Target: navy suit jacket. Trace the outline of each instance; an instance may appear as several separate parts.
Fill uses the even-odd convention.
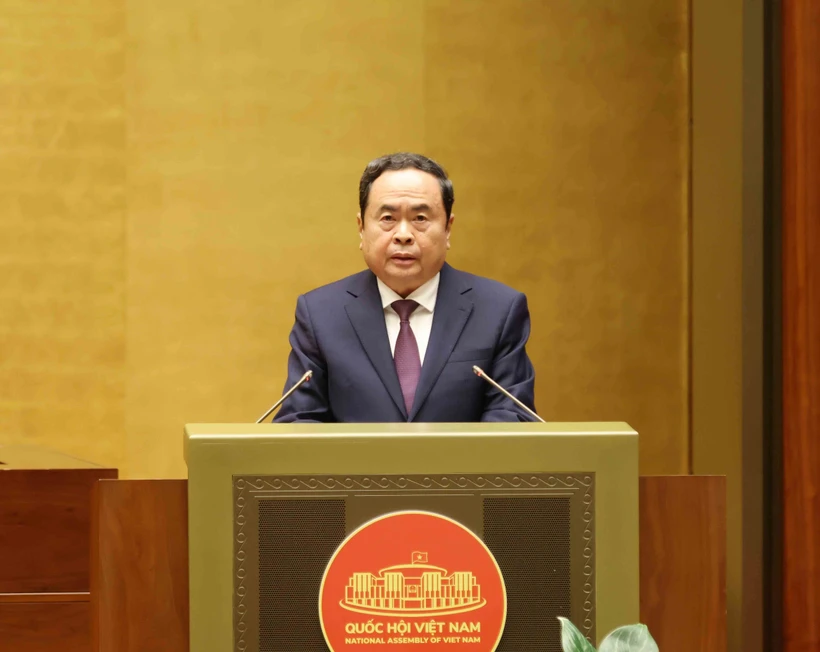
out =
[[[412,409],[407,415],[388,337],[382,303],[375,276],[369,269],[298,297],[295,323],[290,336],[292,350],[289,356],[287,390],[309,369],[314,371],[312,379],[287,399],[274,422],[436,422],[531,421],[532,417],[471,371],[476,364],[524,403],[534,410],[534,370],[524,348],[531,330],[526,296],[496,281],[461,272],[446,264],[442,267],[431,332]]]

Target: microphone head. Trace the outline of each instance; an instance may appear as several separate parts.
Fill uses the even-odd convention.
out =
[[[313,370],[308,370],[303,375],[271,408],[256,421],[257,424],[261,423],[266,418],[303,384],[309,381],[313,374]]]
[[[482,369],[475,365],[472,368],[473,372],[479,377],[483,377],[485,375]]]

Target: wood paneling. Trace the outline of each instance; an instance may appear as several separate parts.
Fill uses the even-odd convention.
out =
[[[75,592],[73,593],[0,593],[0,603],[18,603],[69,602],[90,602],[90,592]]]
[[[13,652],[89,652],[91,648],[89,602],[39,603],[0,603],[0,650]]]
[[[0,528],[0,649],[18,652],[41,652],[53,650],[64,652],[89,652],[91,643],[89,589],[91,502],[92,488],[100,478],[117,478],[117,470],[101,468],[56,452],[27,447],[0,447]]]
[[[89,537],[91,517],[91,489],[99,477],[116,478],[116,469],[84,469],[23,470],[19,469],[0,471],[0,593],[84,592],[89,590]]]
[[[783,652],[801,652],[820,649],[820,501],[817,496],[820,485],[820,4],[814,0],[790,0],[782,3],[782,237],[782,286],[783,488]]]
[[[640,560],[641,622],[647,625],[663,652],[722,652],[727,649],[726,592],[726,482],[724,477],[669,476],[665,477],[641,477],[640,482]]]
[[[94,632],[94,652],[126,652],[137,651],[188,652],[187,481],[103,481],[98,486],[99,516],[94,539],[98,548],[92,572],[92,620]],[[725,479],[716,477],[682,477],[648,477],[640,479],[641,555],[641,620],[646,622],[664,652],[722,652],[726,651],[725,540]]]
[[[100,482],[95,489],[95,517],[92,534],[93,554],[91,577],[93,650],[97,652],[171,652],[188,649],[188,576],[187,481],[178,480]]]

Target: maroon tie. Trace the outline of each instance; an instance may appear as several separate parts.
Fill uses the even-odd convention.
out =
[[[400,319],[400,329],[394,350],[394,360],[408,415],[411,411],[418,382],[420,376],[421,364],[418,346],[409,321],[410,316],[419,304],[412,300],[399,300],[391,304]]]

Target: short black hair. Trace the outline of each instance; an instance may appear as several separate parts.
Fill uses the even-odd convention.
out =
[[[396,171],[411,168],[430,174],[438,179],[447,220],[449,221],[454,200],[454,192],[453,185],[443,167],[431,159],[419,154],[403,152],[382,156],[368,163],[361,177],[359,188],[359,200],[360,212],[363,220],[368,201],[370,189],[374,181],[386,171]]]

